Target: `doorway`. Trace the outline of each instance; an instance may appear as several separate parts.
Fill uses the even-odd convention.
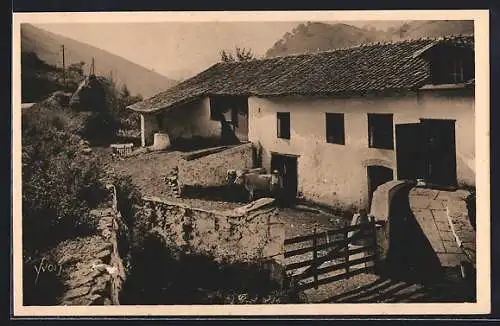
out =
[[[293,206],[295,202],[298,188],[298,156],[290,155],[273,153],[271,156],[271,171],[277,170],[282,178],[283,182],[283,187],[280,192],[278,200],[281,206]]]
[[[396,147],[397,171],[398,179],[404,179],[411,180],[422,179],[431,185],[443,187],[456,187],[457,181],[456,163],[455,124],[455,120],[425,119],[421,119],[421,123],[400,124],[396,125]]]
[[[373,194],[377,187],[385,183],[394,179],[393,174],[393,170],[387,167],[374,165],[374,166],[367,166],[368,184],[368,195],[369,193],[368,202],[368,207],[371,208],[371,203],[373,196]]]
[[[407,124],[397,124],[395,128],[396,138],[396,149],[397,171],[397,176],[399,180],[414,180],[424,178],[423,169],[423,155],[421,146],[422,144],[422,129],[420,123],[411,123]]]
[[[455,120],[421,119],[422,126],[424,155],[424,166],[426,178],[429,183],[437,185],[454,187],[457,185],[456,164],[455,125]]]

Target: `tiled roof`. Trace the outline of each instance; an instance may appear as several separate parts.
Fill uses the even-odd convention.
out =
[[[194,100],[203,96],[218,95],[276,96],[291,95],[331,95],[362,94],[368,92],[415,89],[424,85],[430,76],[429,64],[420,54],[426,51],[434,45],[444,41],[444,39],[422,39],[416,40],[365,45],[350,48],[312,54],[279,57],[268,59],[243,62],[218,63],[197,75],[161,93],[130,106],[133,111],[150,112],[170,108]]]

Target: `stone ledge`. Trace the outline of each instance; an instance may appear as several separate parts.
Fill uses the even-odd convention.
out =
[[[117,208],[117,204],[116,191],[112,185],[107,188],[113,192],[107,208],[92,211],[92,215],[100,219],[98,225],[98,230],[105,243],[92,250],[96,252],[93,260],[87,263],[76,265],[76,270],[69,274],[70,279],[65,282],[69,290],[62,296],[62,305],[119,305],[119,294],[125,279],[125,271],[122,260],[118,252],[118,234],[121,228],[126,227]],[[68,262],[67,258],[64,262]]]
[[[463,253],[466,260],[473,264],[474,268],[476,265],[476,237],[474,228],[473,228],[469,218],[466,200],[472,194],[466,190],[458,190],[447,194],[443,201],[445,207],[447,219],[456,243]]]

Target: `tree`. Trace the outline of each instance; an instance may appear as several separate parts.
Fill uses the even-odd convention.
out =
[[[234,62],[236,61],[232,54],[230,52],[226,50],[222,50],[220,53],[221,61],[224,62]]]
[[[239,62],[240,61],[249,61],[254,59],[254,56],[251,50],[249,49],[242,48],[236,47],[236,56]]]
[[[232,53],[228,50],[224,50],[220,51],[220,54],[221,62],[235,62],[239,61],[241,62],[246,61],[250,61],[255,59],[255,57],[250,49],[235,47],[235,54]]]

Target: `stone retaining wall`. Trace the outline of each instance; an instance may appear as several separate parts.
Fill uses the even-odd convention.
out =
[[[404,180],[393,180],[379,186],[377,188],[373,194],[370,210],[370,214],[378,224],[376,229],[377,235],[378,255],[381,260],[385,259],[389,246],[389,224],[390,210],[393,198],[400,191],[409,191],[409,189],[415,185],[416,182]]]
[[[471,195],[470,192],[463,190],[457,190],[449,195],[445,202],[448,221],[449,224],[456,241],[459,248],[461,248],[471,264],[476,268],[476,233],[470,221],[468,214],[467,204],[466,199]]]
[[[153,197],[145,197],[137,215],[137,219],[146,224],[148,229],[159,234],[169,243],[177,247],[181,247],[190,252],[208,255],[217,261],[233,263],[238,262],[273,261],[283,265],[283,246],[285,234],[283,224],[277,222],[277,216],[278,210],[273,199],[263,198],[237,209],[223,212],[192,208],[184,204],[172,202]]]
[[[192,160],[183,160],[178,167],[177,182],[181,190],[186,186],[193,187],[216,187],[226,185],[227,170],[232,169],[244,169],[254,167],[255,153],[254,147],[250,142],[239,146],[234,147],[215,153]]]
[[[86,251],[82,255],[87,257],[89,253],[93,259],[75,264],[68,276],[68,278],[65,282],[67,289],[61,300],[61,305],[120,305],[119,299],[122,287],[124,283],[126,274],[124,264],[122,258],[126,253],[120,251],[120,245],[127,242],[128,229],[123,221],[120,213],[117,208],[117,203],[116,190],[114,186],[107,186],[111,193],[110,199],[107,203],[107,208],[93,210],[91,214],[94,218],[99,219],[98,224],[99,235],[92,236],[80,250]],[[70,265],[73,258],[69,256],[64,261],[60,261],[59,264]]]

